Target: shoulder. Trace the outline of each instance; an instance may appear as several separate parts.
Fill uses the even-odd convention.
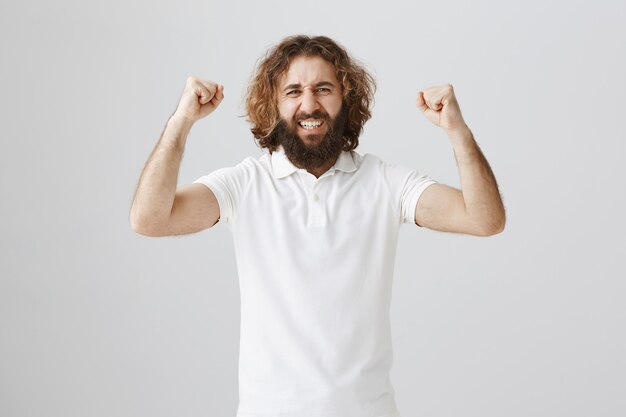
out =
[[[355,151],[351,151],[352,158],[357,168],[362,171],[371,171],[384,176],[399,170],[404,171],[406,170],[401,167],[388,163],[379,156],[375,154],[369,153],[361,154]]]
[[[353,151],[353,157],[360,159],[360,163],[361,171],[370,173],[371,175],[382,179],[392,188],[401,188],[409,186],[415,183],[421,183],[425,181],[433,181],[429,176],[421,172],[415,168],[399,164],[387,162],[377,155],[369,153],[361,155]]]
[[[362,168],[366,169],[370,169],[374,167],[380,166],[383,162],[381,158],[376,155],[369,153],[362,154],[354,150],[349,152],[352,159],[354,163],[358,170]]]
[[[259,173],[263,171],[267,171],[271,164],[269,154],[265,153],[257,156],[248,156],[235,165],[223,168],[218,171],[224,171],[229,172],[235,174],[248,174]]]
[[[238,188],[242,188],[263,171],[266,164],[264,162],[265,155],[259,156],[249,156],[245,158],[238,163],[220,168],[216,169],[194,181],[202,183],[213,188],[218,186],[227,187],[236,185]]]
[[[256,156],[248,156],[243,159],[238,165],[242,166],[253,167],[261,167],[266,166],[271,162],[271,158],[269,153],[265,152],[261,154]]]

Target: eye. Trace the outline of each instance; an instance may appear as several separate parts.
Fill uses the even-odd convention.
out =
[[[326,95],[331,93],[331,89],[326,87],[320,87],[316,89],[317,92],[322,95]]]
[[[300,94],[300,90],[290,90],[288,91],[287,91],[286,95],[289,96],[296,96]]]

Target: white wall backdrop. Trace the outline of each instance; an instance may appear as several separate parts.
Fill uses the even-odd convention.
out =
[[[391,309],[395,354],[392,378],[402,417],[493,416],[626,416],[626,321],[625,214],[626,4],[622,1],[382,1],[249,2],[201,1],[3,1],[0,7],[0,277],[0,415],[9,417],[52,416],[234,416],[237,405],[237,366],[239,335],[239,291],[231,236],[224,225],[191,236],[147,239],[130,231],[128,213],[139,175],[181,93],[186,77],[193,74],[226,85],[223,106],[192,129],[178,180],[181,186],[215,169],[236,164],[248,155],[260,155],[243,116],[243,94],[257,58],[284,36],[297,33],[329,35],[344,45],[374,73],[379,84],[372,116],[357,151],[375,153],[390,163],[416,167],[442,182],[459,187],[457,168],[447,137],[420,114],[414,103],[419,89],[447,82],[454,86],[463,114],[497,176],[508,212],[507,230],[492,238],[479,238],[441,233],[404,225],[400,237]]]

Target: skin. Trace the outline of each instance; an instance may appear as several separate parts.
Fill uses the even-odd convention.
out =
[[[195,122],[213,112],[224,99],[224,87],[214,82],[188,77],[177,109],[168,121],[156,146],[149,158],[140,177],[131,208],[129,219],[134,232],[147,236],[158,236],[179,235],[197,232],[211,227],[218,221],[220,213],[216,196],[203,184],[189,184],[177,189],[177,179],[183,152],[188,134]]]
[[[280,117],[289,123],[295,123],[298,135],[303,142],[310,146],[315,146],[328,131],[328,127],[322,119],[306,118],[302,121],[318,121],[323,123],[318,127],[313,129],[306,129],[295,121],[298,114],[311,114],[317,110],[327,114],[334,119],[339,113],[342,103],[342,94],[341,85],[336,77],[334,66],[330,63],[318,56],[312,57],[299,56],[292,60],[289,68],[279,81],[278,96],[278,108]],[[318,178],[335,164],[336,158],[321,166],[308,170]]]
[[[224,99],[224,87],[214,82],[189,77],[175,113],[169,119],[159,141],[142,171],[130,212],[130,223],[135,232],[149,236],[177,235],[197,232],[211,227],[219,220],[219,206],[213,193],[203,184],[190,184],[176,189],[178,173],[187,136],[194,123],[213,112]],[[417,107],[428,120],[438,126],[447,134],[454,151],[461,179],[461,190],[442,184],[431,185],[421,195],[415,211],[415,223],[419,226],[441,231],[487,236],[502,232],[505,224],[505,212],[493,172],[463,118],[452,85],[446,84],[421,90],[417,98]],[[297,57],[292,63],[279,85],[280,92],[277,104],[280,116],[287,121],[294,121],[298,114],[321,110],[334,119],[341,109],[342,93],[333,66],[319,57]],[[323,136],[328,128],[323,124],[312,131],[298,126],[298,136],[313,147],[318,140],[307,135]],[[334,160],[310,171],[318,177],[335,164]]]
[[[461,233],[479,236],[489,236],[502,232],[506,221],[505,210],[498,189],[495,177],[487,161],[475,140],[471,131],[463,119],[452,85],[447,84],[425,89],[418,93],[417,106],[424,116],[431,122],[442,129],[447,135],[454,150],[461,180],[462,190],[441,184],[430,185],[421,195],[415,211],[415,221],[417,225],[440,231]]]

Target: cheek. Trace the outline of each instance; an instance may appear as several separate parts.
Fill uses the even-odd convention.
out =
[[[295,107],[292,103],[287,102],[283,102],[278,105],[278,109],[280,117],[286,120],[290,120],[292,119],[294,115]]]
[[[332,117],[336,117],[339,113],[341,109],[342,104],[342,100],[340,99],[335,99],[328,103],[326,108],[328,112]]]

